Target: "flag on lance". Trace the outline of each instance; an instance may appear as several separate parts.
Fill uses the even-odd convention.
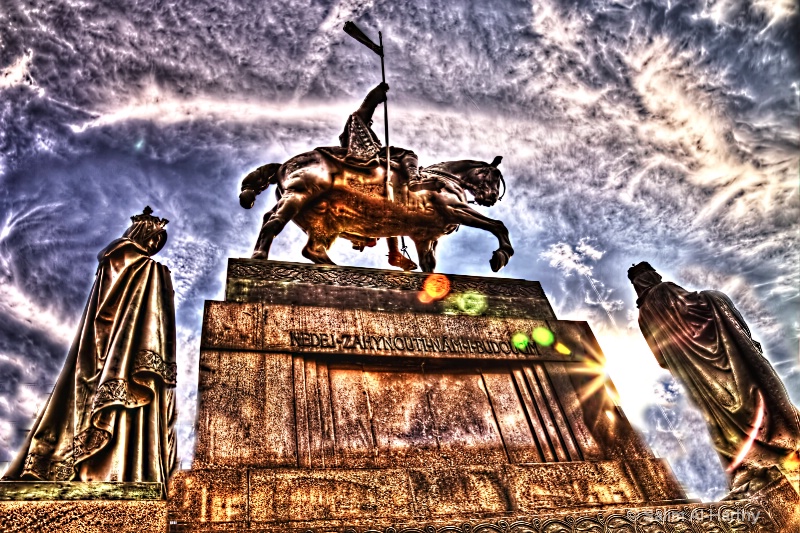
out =
[[[344,26],[344,31],[349,35],[372,50],[372,51],[383,58],[383,49],[382,44],[380,45],[375,43],[361,30],[351,21],[347,21]]]

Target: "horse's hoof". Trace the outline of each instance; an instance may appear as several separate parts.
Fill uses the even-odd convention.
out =
[[[390,265],[400,268],[405,271],[411,271],[417,269],[418,265],[398,252],[390,252],[388,261]]]
[[[251,255],[251,259],[255,259],[264,260],[268,259],[268,254],[262,251],[256,251]]]
[[[254,191],[250,189],[245,189],[240,193],[239,198],[241,207],[248,209],[253,208],[256,196]]]
[[[493,272],[497,272],[502,268],[508,263],[509,255],[505,251],[501,250],[496,250],[493,255],[490,261],[490,265]]]

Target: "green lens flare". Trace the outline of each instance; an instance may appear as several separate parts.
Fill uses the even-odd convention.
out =
[[[520,350],[525,350],[530,342],[528,336],[525,334],[520,332],[513,335],[511,340],[514,347]]]
[[[469,291],[462,294],[457,297],[457,305],[461,311],[469,315],[479,315],[485,311],[487,307],[487,298],[483,295],[477,292]]]
[[[543,346],[548,346],[552,345],[555,339],[554,335],[549,329],[542,327],[538,327],[533,330],[532,335],[533,339],[539,344]]]

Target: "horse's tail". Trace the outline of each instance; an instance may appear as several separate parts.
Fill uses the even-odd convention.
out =
[[[243,179],[241,187],[241,192],[239,196],[241,206],[246,209],[252,208],[254,204],[256,196],[268,188],[272,184],[276,183],[276,177],[281,164],[274,163],[264,165],[251,172]]]

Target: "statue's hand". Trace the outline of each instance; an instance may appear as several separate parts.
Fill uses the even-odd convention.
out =
[[[389,89],[389,85],[385,82],[381,82],[372,90],[370,95],[376,103],[381,103],[387,100],[387,93]]]

